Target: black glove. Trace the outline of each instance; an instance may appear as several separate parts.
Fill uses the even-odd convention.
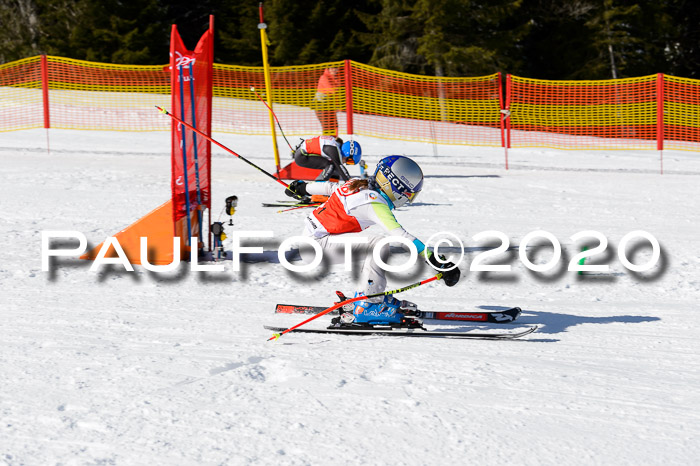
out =
[[[455,264],[451,262],[442,263],[437,261],[437,254],[432,254],[428,260],[428,263],[442,273],[442,279],[448,287],[454,286],[460,280],[461,273],[458,267],[455,267]],[[444,257],[441,256],[440,259],[444,261]],[[444,269],[451,269],[452,270],[446,270]]]
[[[290,197],[292,197],[301,200],[304,196],[308,196],[308,193],[306,189],[306,183],[303,181],[297,180],[290,183],[289,187],[285,190],[285,194]]]

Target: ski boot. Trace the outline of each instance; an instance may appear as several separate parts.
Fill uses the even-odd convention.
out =
[[[332,320],[331,328],[372,328],[375,326],[386,326],[394,328],[422,328],[422,323],[416,316],[418,313],[417,306],[413,303],[396,299],[391,295],[388,295],[380,302],[375,303],[367,301],[359,301],[355,303],[352,312],[348,310],[341,311],[341,315]]]

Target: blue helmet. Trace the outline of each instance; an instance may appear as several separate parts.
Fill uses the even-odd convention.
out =
[[[408,157],[395,155],[383,158],[378,164],[374,175],[376,183],[383,192],[391,201],[395,208],[401,207],[407,202],[413,202],[415,198],[422,189],[423,179],[423,174],[421,169],[418,164]]]
[[[362,151],[359,143],[354,141],[348,141],[342,144],[341,150],[345,159],[345,164],[358,164],[361,160]]]

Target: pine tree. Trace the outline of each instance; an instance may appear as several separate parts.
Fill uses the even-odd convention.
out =
[[[245,0],[218,0],[214,9],[215,17],[215,61],[221,63],[250,66],[260,66],[262,61],[260,34],[258,27],[259,19],[258,3]]]
[[[416,0],[381,0],[381,9],[377,14],[359,13],[359,17],[364,24],[368,32],[359,34],[359,38],[363,44],[373,50],[369,64],[383,68],[412,73],[423,73],[428,65],[425,58],[418,52],[419,40],[423,33],[423,27],[413,14]]]
[[[353,1],[353,8],[349,8],[344,0],[279,0],[265,6],[265,12],[271,46],[271,65],[294,65],[324,62],[345,59],[365,61],[372,55],[358,37],[364,27],[359,18],[359,11],[374,11],[371,1]]]
[[[591,30],[585,24],[595,6],[592,0],[531,0],[524,3],[521,15],[522,21],[528,22],[528,31],[518,45],[522,56],[522,69],[508,72],[515,74],[521,73],[527,77],[546,79],[580,79],[588,76],[586,72],[586,63],[595,58],[598,54],[592,46]]]
[[[665,14],[659,17],[660,27],[656,29],[660,33],[649,41],[657,41],[660,35],[663,46],[663,51],[666,63],[666,69],[661,71],[680,76],[695,78],[700,78],[700,27],[700,3],[694,0],[663,0]]]
[[[41,33],[38,6],[34,0],[2,0],[2,8],[0,8],[0,43],[0,63],[12,61],[42,53],[39,42]]]
[[[624,76],[628,56],[635,53],[635,49],[641,42],[639,38],[633,36],[632,32],[635,16],[642,12],[638,4],[626,6],[621,6],[613,0],[600,0],[596,8],[592,10],[591,18],[584,24],[591,29],[593,39],[591,44],[598,54],[594,59],[585,64],[587,69],[586,74],[595,78],[609,77],[615,79]]]
[[[433,68],[437,76],[471,76],[489,74],[506,67],[506,49],[513,46],[520,34],[517,30],[509,30],[506,23],[519,9],[522,0],[418,0],[414,6],[413,19],[422,26],[423,34],[418,40],[419,46],[417,50]]]

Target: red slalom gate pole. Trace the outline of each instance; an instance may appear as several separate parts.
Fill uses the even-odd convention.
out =
[[[276,114],[273,110],[268,104],[258,93],[252,85],[250,89],[257,97],[268,109],[272,114],[277,124],[284,139],[287,143],[290,149],[290,150],[294,151],[291,145],[287,139],[284,133],[278,118]]]
[[[427,279],[404,287],[399,289],[365,296],[359,296],[342,301],[333,305],[322,312],[313,316],[306,320],[270,337],[268,341],[279,339],[283,335],[296,329],[320,317],[329,313],[338,308],[350,303],[363,300],[370,298],[384,296],[401,292],[438,280],[442,278],[442,273],[438,273],[437,275]]]
[[[273,175],[237,153],[225,146],[191,125],[159,106],[155,106],[160,112],[169,116],[173,119],[221,148],[242,160],[251,166],[257,169],[279,183],[286,188],[290,188],[288,185]]]

